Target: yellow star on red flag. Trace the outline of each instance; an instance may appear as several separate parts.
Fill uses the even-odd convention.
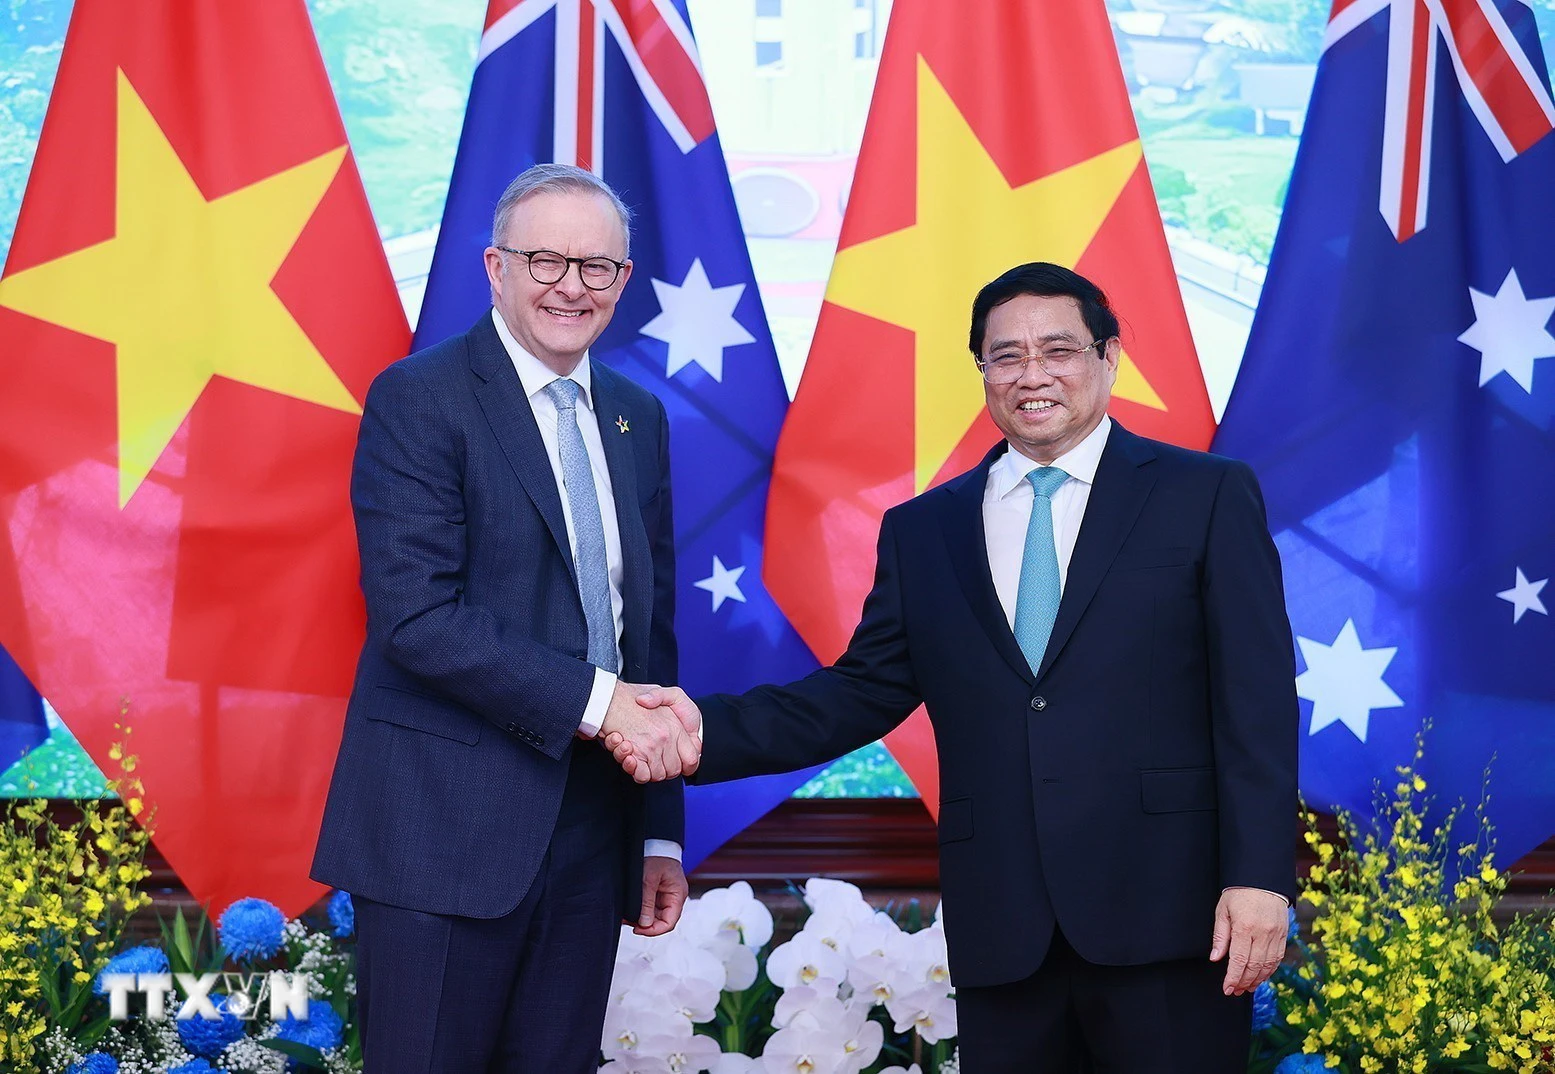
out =
[[[124,506],[151,471],[211,379],[216,376],[349,413],[361,412],[355,399],[270,286],[334,178],[347,149],[343,146],[217,198],[207,198],[122,70],[117,75],[116,229],[113,237],[0,279],[0,305],[116,345],[120,507]]]
[[[1082,257],[1143,158],[1137,138],[1020,186],[1011,185],[921,55],[917,62],[917,211],[915,224],[839,251],[827,289],[826,300],[915,332],[915,488],[926,489],[984,407],[983,390],[966,343],[968,312],[977,289],[1013,265],[1039,259],[1073,267]],[[1124,354],[1115,391],[1118,396],[1161,409],[1161,401],[1132,360]]]

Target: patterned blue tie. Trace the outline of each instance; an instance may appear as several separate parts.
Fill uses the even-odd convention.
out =
[[[1013,628],[1016,639],[1034,672],[1039,668],[1052,632],[1061,597],[1060,577],[1054,537],[1051,496],[1070,475],[1056,467],[1038,467],[1027,473],[1027,479],[1035,491],[1024,547]]]
[[[557,379],[544,388],[554,402],[558,412],[557,432],[564,488],[568,500],[576,545],[575,560],[577,579],[588,631],[588,658],[590,663],[612,674],[619,668],[610,590],[605,539],[597,491],[588,454],[577,422],[577,402],[581,386],[570,379]]]

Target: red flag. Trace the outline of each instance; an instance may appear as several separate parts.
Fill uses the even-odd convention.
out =
[[[896,0],[833,271],[801,385],[779,442],[769,506],[765,582],[820,660],[831,661],[844,649],[873,575],[875,538],[884,509],[972,466],[999,437],[983,408],[982,384],[966,345],[970,306],[978,287],[1016,264],[1043,259],[1075,268],[1108,291],[1126,327],[1112,413],[1136,432],[1190,446],[1207,447],[1214,425],[1102,0],[1005,0],[968,5]],[[932,810],[937,808],[938,786],[932,732],[921,712],[886,741]]]
[[[0,638],[104,770],[124,706],[159,847],[195,897],[218,911],[240,896],[263,896],[295,914],[321,892],[306,876],[364,625],[347,488],[360,404],[373,374],[405,351],[409,335],[302,0],[255,5],[172,0],[77,0],[0,291],[0,555],[13,558],[20,585],[0,593]]]

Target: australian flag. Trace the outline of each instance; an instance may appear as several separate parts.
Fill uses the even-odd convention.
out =
[[[29,681],[5,650],[0,647],[0,772],[4,772],[25,753],[42,742],[48,734],[42,700]]]
[[[417,348],[466,330],[489,304],[482,260],[497,199],[514,176],[539,161],[573,163],[599,173],[633,210],[632,275],[612,322],[590,353],[659,396],[670,415],[677,551],[677,621],[681,682],[689,692],[738,691],[762,682],[787,681],[813,671],[817,662],[761,585],[765,512],[772,458],[788,400],[752,271],[684,0],[490,0],[457,158],[415,340]],[[812,772],[688,790],[686,863],[688,868],[783,799]]]
[[[1514,0],[1336,0],[1269,274],[1243,363],[1215,449],[1250,461],[1260,475],[1286,574],[1287,598],[1299,656],[1303,791],[1313,805],[1370,813],[1374,780],[1389,794],[1422,726],[1428,726],[1422,773],[1438,803],[1479,803],[1486,767],[1500,862],[1508,863],[1555,832],[1555,633],[1544,588],[1555,570],[1555,245],[1555,112],[1531,10]]]

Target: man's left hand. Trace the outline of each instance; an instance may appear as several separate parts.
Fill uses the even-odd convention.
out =
[[[1270,977],[1283,959],[1288,937],[1288,915],[1286,901],[1275,893],[1255,888],[1231,887],[1223,891],[1217,905],[1210,961],[1227,960],[1227,970],[1222,991],[1227,995],[1240,995],[1251,991]]]
[[[689,893],[689,886],[681,863],[673,858],[660,856],[648,856],[644,858],[641,915],[633,931],[640,936],[656,936],[666,934],[674,928],[679,919]]]

